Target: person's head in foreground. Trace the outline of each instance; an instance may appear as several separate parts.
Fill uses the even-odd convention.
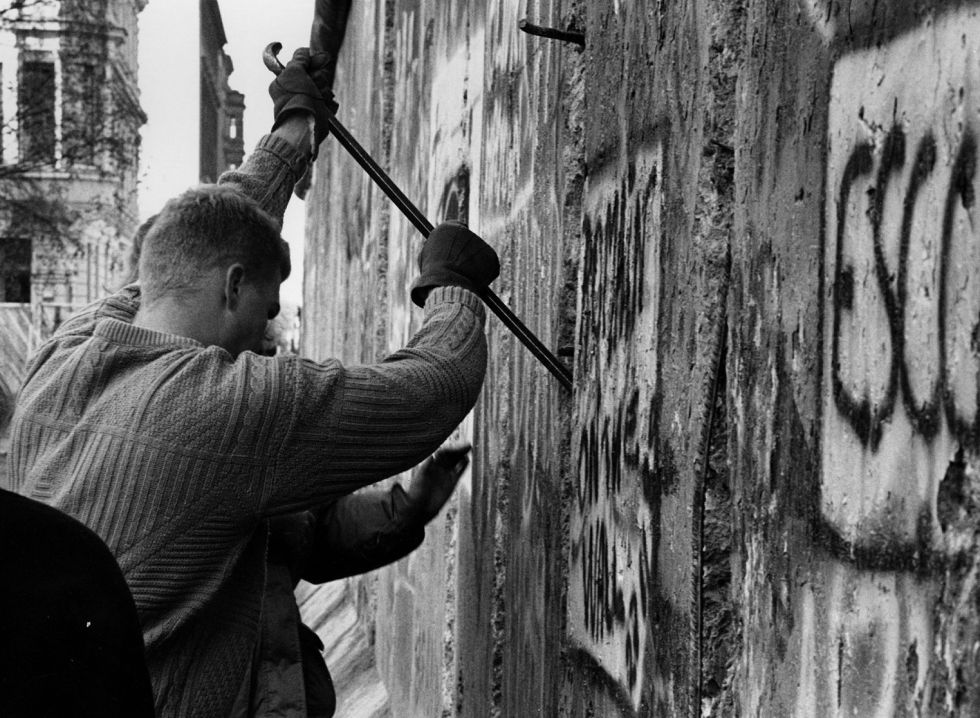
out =
[[[143,312],[165,316],[171,330],[209,345],[219,345],[235,357],[243,351],[260,351],[267,322],[279,313],[279,287],[290,271],[289,249],[280,236],[278,223],[253,201],[234,189],[213,185],[204,185],[189,190],[169,201],[155,218],[142,243],[139,264]]]

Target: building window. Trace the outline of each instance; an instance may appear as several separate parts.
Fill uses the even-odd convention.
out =
[[[20,238],[2,238],[0,242],[0,298],[3,302],[24,303],[30,303],[31,271],[31,262],[32,248],[30,239]]]
[[[26,61],[21,64],[18,86],[18,130],[20,149],[20,158],[22,162],[36,164],[53,164],[55,160],[55,71],[53,62],[37,61]]]
[[[63,123],[62,127],[64,160],[72,164],[95,164],[100,139],[102,135],[103,112],[102,91],[104,80],[101,67],[94,64],[71,62],[64,62],[63,95]]]

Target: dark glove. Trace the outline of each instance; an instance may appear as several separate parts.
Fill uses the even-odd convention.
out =
[[[418,258],[420,274],[412,284],[411,297],[415,304],[422,307],[431,289],[440,286],[460,286],[475,292],[483,290],[499,275],[500,267],[497,254],[487,243],[460,222],[446,222],[433,229],[424,242]]]
[[[295,112],[308,112],[314,117],[314,158],[320,144],[328,133],[330,116],[336,113],[338,106],[328,85],[328,69],[330,56],[325,53],[318,53],[311,56],[309,48],[300,48],[295,51],[293,57],[270,85],[269,92],[274,104],[274,129],[279,126],[287,116]]]

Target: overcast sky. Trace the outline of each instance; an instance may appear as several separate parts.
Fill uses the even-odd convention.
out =
[[[267,92],[272,76],[261,60],[262,51],[269,42],[276,41],[283,43],[283,63],[289,57],[294,49],[308,44],[314,4],[314,0],[218,0],[228,42],[225,49],[233,61],[235,69],[228,82],[231,87],[245,94],[244,137],[246,152],[250,151],[257,141],[271,126],[272,103]],[[282,295],[297,304],[301,303],[302,289],[302,275],[303,235],[305,211],[302,201],[294,195],[287,210],[283,233],[291,248],[293,270],[282,289]]]
[[[286,62],[294,49],[308,44],[315,0],[218,0],[228,42],[225,49],[233,61],[235,69],[229,80],[230,86],[246,95],[245,138],[246,149],[251,148],[271,124],[272,104],[267,92],[272,76],[261,60],[262,51],[269,42],[276,41],[283,43],[282,60]],[[165,2],[168,0],[152,0],[156,2]]]

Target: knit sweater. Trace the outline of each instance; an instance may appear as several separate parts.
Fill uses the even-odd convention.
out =
[[[112,550],[134,595],[143,630],[159,716],[226,716],[246,678],[257,638],[265,577],[268,517],[314,506],[411,467],[437,447],[472,408],[481,387],[486,364],[483,306],[475,295],[456,286],[435,289],[426,302],[424,323],[405,348],[372,366],[343,366],[337,361],[316,362],[292,356],[268,358],[247,351],[234,359],[225,349],[132,325],[139,303],[139,287],[131,286],[70,318],[30,361],[12,422],[9,470],[13,489],[71,514],[96,532]],[[296,152],[275,137],[266,137],[242,168],[221,178],[257,199],[270,212],[280,218],[302,164]]]

